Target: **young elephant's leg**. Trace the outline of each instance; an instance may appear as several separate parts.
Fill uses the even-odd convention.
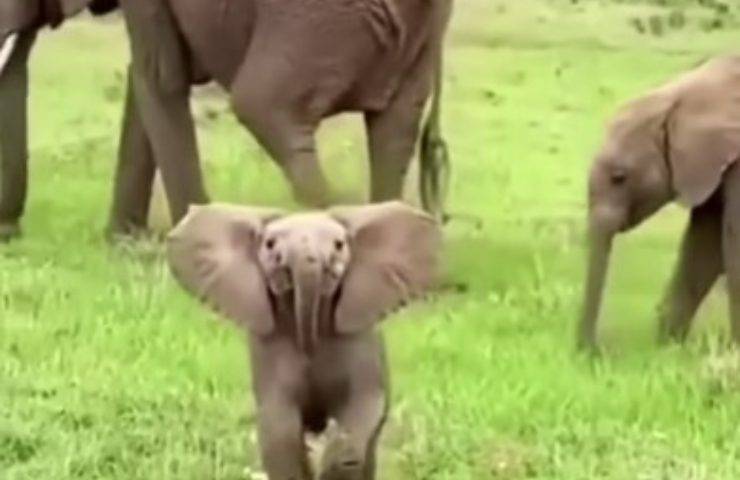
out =
[[[109,232],[114,235],[118,234],[129,235],[146,229],[155,172],[154,154],[137,106],[134,90],[132,70],[129,66],[125,107],[119,147],[118,163],[114,183],[113,203],[111,210],[109,225]]]
[[[19,222],[24,210],[27,191],[28,153],[27,111],[28,89],[28,60],[36,35],[36,31],[27,31],[20,34],[5,70],[0,75],[0,241],[6,241],[20,234]]]
[[[379,389],[369,390],[355,394],[346,407],[339,412],[337,416],[338,430],[332,439],[330,437],[322,463],[319,480],[374,480],[376,467],[376,452],[378,439],[387,414],[387,400],[385,392]]]
[[[729,298],[731,330],[733,341],[740,344],[740,169],[736,163],[725,174],[723,189],[724,209],[722,227],[722,246]]]
[[[150,140],[156,164],[161,172],[173,222],[177,222],[187,213],[189,205],[207,203],[208,199],[203,183],[192,114],[190,108],[190,78],[185,48],[167,3],[161,0],[129,0],[122,3],[131,45],[133,82],[140,118]]]
[[[327,446],[322,462],[320,480],[375,480],[377,442],[388,413],[388,375],[384,343],[379,333],[373,332],[338,344],[335,366],[349,376],[349,389],[345,401],[331,413],[338,425],[336,433]]]
[[[270,395],[263,399],[258,408],[259,440],[261,449],[263,466],[270,480],[312,480],[304,439],[304,434],[301,416],[298,408],[280,395]]]
[[[659,328],[659,340],[665,340],[684,341],[689,332],[692,321],[700,304],[722,271],[722,247],[721,242],[722,220],[722,210],[721,199],[715,195],[705,204],[692,210],[689,223],[683,238],[679,258],[671,282],[660,309]]]

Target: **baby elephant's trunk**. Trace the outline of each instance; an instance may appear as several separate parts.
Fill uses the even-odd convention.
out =
[[[304,352],[310,353],[319,341],[319,312],[321,296],[322,272],[322,264],[314,253],[309,253],[295,258],[292,266],[293,284],[295,288],[295,303],[296,338],[299,349]]]

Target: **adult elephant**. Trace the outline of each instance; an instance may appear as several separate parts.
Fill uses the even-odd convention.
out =
[[[397,3],[393,0],[329,0],[322,2],[259,0],[215,2],[208,0],[121,0],[131,44],[132,57],[109,231],[127,234],[145,228],[155,170],[160,168],[173,221],[180,221],[190,205],[209,201],[203,183],[190,104],[190,86],[214,80],[230,91],[235,113],[283,169],[299,200],[319,206],[328,202],[328,189],[316,156],[314,133],[322,118],[344,111],[365,112],[371,164],[371,200],[378,201],[400,197],[405,173],[414,153],[423,111],[432,90],[435,94],[421,141],[421,197],[425,208],[440,217],[448,180],[448,157],[439,126],[443,37],[451,14],[452,0],[416,0]],[[4,0],[0,8],[0,61],[0,127],[2,189],[0,199],[0,239],[17,235],[26,195],[27,142],[26,137],[27,60],[37,29],[46,24],[55,26],[87,5],[98,14],[116,6],[117,0]]]
[[[133,58],[131,81],[137,100],[129,107],[136,125],[144,129],[152,156],[143,156],[139,165],[119,169],[118,190],[126,191],[125,184],[150,185],[153,166],[144,163],[153,159],[161,173],[174,221],[182,219],[191,203],[199,203],[205,197],[189,100],[191,85],[213,80],[228,90],[236,116],[280,166],[299,201],[320,207],[329,201],[327,182],[320,167],[315,148],[315,132],[322,119],[340,112],[359,111],[365,115],[371,169],[371,201],[379,201],[401,197],[405,174],[415,151],[425,107],[432,93],[436,92],[421,141],[422,173],[422,200],[426,209],[440,215],[448,176],[447,151],[440,133],[439,122],[443,38],[451,14],[452,0],[251,0],[214,2],[210,0],[122,0]]]
[[[25,206],[27,187],[28,138],[27,133],[28,60],[39,29],[48,26],[56,28],[67,18],[87,8],[94,14],[104,14],[117,7],[117,0],[1,0],[0,5],[0,241],[7,240],[20,234],[19,222]]]

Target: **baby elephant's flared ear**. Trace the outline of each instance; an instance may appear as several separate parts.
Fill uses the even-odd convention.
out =
[[[194,206],[168,236],[168,258],[173,274],[184,289],[206,303],[219,313],[258,334],[263,335],[269,334],[274,326],[274,319],[266,287],[257,259],[260,234],[266,222],[281,215],[278,211],[264,209],[214,204],[206,206]]]
[[[437,222],[425,213],[400,202],[395,201],[366,206],[335,208],[329,212],[348,228],[350,236],[351,260],[343,282],[335,314],[337,330],[341,333],[355,333],[370,327],[391,311],[423,293],[435,280],[437,269],[437,255],[441,241],[441,231]]]

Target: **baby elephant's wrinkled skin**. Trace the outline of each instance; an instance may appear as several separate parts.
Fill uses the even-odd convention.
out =
[[[325,480],[375,479],[375,449],[388,408],[388,383],[383,339],[373,326],[394,309],[421,295],[434,282],[440,234],[439,225],[429,216],[397,201],[365,206],[335,208],[327,211],[287,215],[275,210],[219,205],[194,207],[169,236],[168,253],[172,271],[182,286],[226,317],[247,328],[254,386],[259,422],[259,435],[264,467],[270,480],[308,480],[314,478],[307,457],[303,435],[324,431],[330,419],[336,420],[338,433],[331,438],[320,467],[319,478]]]
[[[740,343],[740,234],[740,170],[736,162],[740,156],[740,56],[726,56],[713,59],[625,106],[610,125],[603,145],[597,155],[589,176],[589,231],[590,252],[583,313],[578,337],[581,347],[596,349],[596,326],[613,237],[617,234],[634,228],[669,202],[676,201],[691,209],[690,221],[683,239],[678,263],[660,311],[660,338],[664,340],[684,340],[688,334],[691,322],[701,302],[721,273],[726,273],[730,300],[730,317],[733,340]]]

